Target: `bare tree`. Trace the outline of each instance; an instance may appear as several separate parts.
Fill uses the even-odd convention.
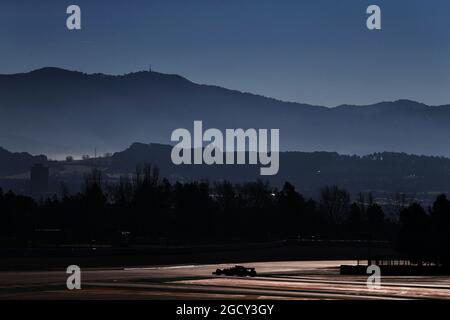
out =
[[[345,215],[347,214],[350,202],[350,194],[346,190],[342,189],[335,185],[331,186],[327,186],[321,189],[320,194],[320,204],[323,211],[327,213],[332,222],[335,223],[341,222]]]

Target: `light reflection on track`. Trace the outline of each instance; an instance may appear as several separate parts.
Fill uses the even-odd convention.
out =
[[[34,272],[0,272],[0,299],[425,299],[450,299],[450,277],[434,277],[430,276],[418,277],[382,277],[382,287],[378,290],[369,290],[366,285],[366,276],[342,276],[338,274],[338,265],[343,264],[352,264],[354,261],[291,261],[289,262],[273,262],[239,263],[256,269],[259,275],[254,278],[212,276],[211,271],[231,265],[229,264],[154,266],[119,269],[86,269],[82,269],[82,290],[69,291],[65,287],[66,275],[65,270]]]

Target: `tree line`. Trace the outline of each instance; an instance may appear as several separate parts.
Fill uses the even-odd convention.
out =
[[[448,261],[447,249],[450,243],[450,202],[445,195],[439,195],[431,208],[423,208],[418,202],[399,207],[398,219],[387,217],[382,207],[376,203],[370,195],[360,194],[356,201],[352,201],[349,192],[337,186],[327,186],[321,189],[318,200],[306,199],[287,181],[280,190],[263,181],[235,184],[226,181],[211,183],[207,181],[172,182],[160,177],[158,169],[148,165],[137,168],[135,174],[121,177],[117,183],[106,183],[102,171],[95,169],[84,177],[83,189],[77,194],[69,194],[65,188],[61,188],[61,194],[48,198],[37,200],[26,196],[0,190],[0,241],[5,246],[29,246],[48,241],[60,244],[83,244],[92,242],[117,245],[130,244],[184,244],[256,241],[270,241],[282,239],[323,239],[388,240],[404,254],[414,258]]]

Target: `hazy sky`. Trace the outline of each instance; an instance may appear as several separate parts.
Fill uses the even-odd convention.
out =
[[[312,0],[308,1],[294,0],[157,0],[70,0],[0,0],[0,73],[16,73],[46,66],[56,66],[83,71],[119,74],[145,69],[151,64],[154,70],[166,73],[178,73],[197,83],[215,84],[229,88],[252,92],[286,100],[333,106],[344,103],[365,104],[385,100],[408,98],[431,104],[450,104],[450,0],[419,1],[413,0],[366,1],[362,0]],[[71,4],[78,4],[82,11],[82,31],[68,31],[66,27],[66,7]],[[366,7],[371,4],[378,4],[382,10],[382,31],[369,31],[366,27]]]

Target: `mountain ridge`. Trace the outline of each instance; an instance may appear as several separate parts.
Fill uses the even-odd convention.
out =
[[[176,74],[164,73],[151,70],[151,71],[142,70],[120,74],[94,73],[89,73],[57,67],[44,67],[25,72],[6,74],[0,74],[0,77],[17,77],[33,75],[52,76],[70,75],[97,78],[108,78],[112,79],[119,78],[125,78],[136,80],[148,76],[157,79],[182,81],[193,85],[207,88],[223,90],[264,98],[287,104],[306,106],[329,109],[330,110],[349,107],[352,108],[365,108],[376,107],[382,105],[390,105],[394,106],[399,103],[405,106],[405,105],[426,107],[450,107],[450,104],[440,105],[428,105],[424,103],[405,98],[384,101],[368,104],[344,104],[333,106],[323,106],[315,104],[304,103],[297,101],[289,101],[281,99],[277,99],[266,95],[260,94],[223,87],[217,85],[209,84],[197,83],[183,76]]]
[[[29,170],[31,166],[37,163],[44,163],[47,161],[47,157],[44,155],[33,156],[28,153],[24,152],[11,152],[0,146],[0,177],[24,172]]]
[[[280,146],[282,150],[325,151],[335,151],[342,154],[364,154],[387,151],[417,154],[450,156],[450,150],[444,147],[450,134],[450,105],[432,106],[406,99],[384,102],[363,106],[343,105],[331,108],[293,102],[287,102],[250,93],[204,84],[197,84],[181,76],[150,71],[141,71],[120,75],[90,74],[53,67],[47,67],[25,73],[0,75],[0,137],[16,136],[13,140],[3,139],[0,144],[12,151],[22,150],[35,154],[41,153],[42,145],[48,145],[45,151],[49,156],[62,158],[65,154],[77,156],[97,149],[106,152],[123,149],[135,141],[146,142],[170,143],[171,132],[177,128],[192,128],[193,120],[202,120],[205,128],[279,128],[281,135]]]
[[[276,186],[281,187],[285,181],[289,181],[304,193],[312,196],[317,194],[319,189],[326,185],[338,185],[347,189],[355,195],[359,192],[373,191],[379,194],[412,193],[423,193],[420,197],[425,198],[429,194],[450,192],[450,158],[390,152],[373,153],[361,156],[353,155],[344,155],[333,152],[316,151],[312,152],[288,151],[280,153],[280,172],[274,176],[259,176],[259,165],[240,165],[236,166],[216,165],[173,165],[170,160],[171,145],[134,143],[126,149],[113,154],[107,172],[127,174],[134,171],[138,164],[150,164],[158,168],[161,176],[177,181],[189,181],[208,180],[212,182],[226,180],[238,183],[258,180],[267,181]]]

